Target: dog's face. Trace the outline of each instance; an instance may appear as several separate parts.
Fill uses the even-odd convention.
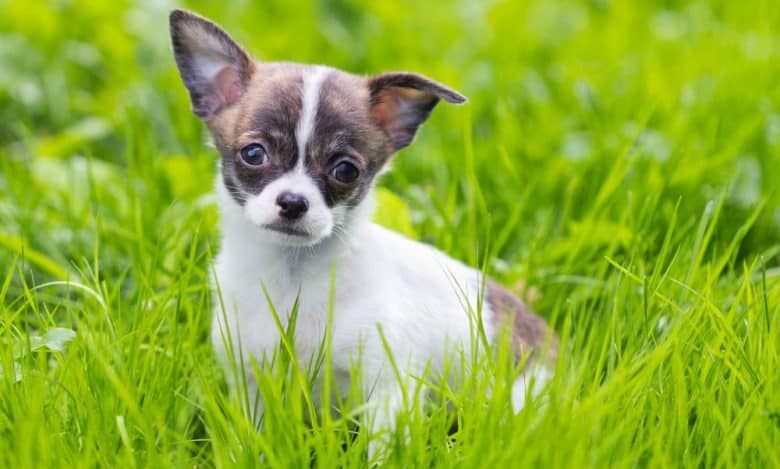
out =
[[[182,78],[190,93],[193,110],[208,126],[221,156],[222,180],[233,201],[242,207],[245,217],[273,242],[297,246],[314,246],[342,227],[352,211],[361,204],[377,175],[394,153],[411,143],[419,126],[423,123],[440,99],[454,103],[463,103],[466,99],[458,93],[420,75],[402,72],[381,74],[365,78],[327,67],[287,63],[257,63],[217,25],[192,13],[175,9],[169,18],[175,58]]]

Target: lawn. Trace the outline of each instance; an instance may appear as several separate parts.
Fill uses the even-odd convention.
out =
[[[408,69],[420,72],[462,91],[471,101],[464,107],[440,105],[411,147],[402,151],[380,183],[377,221],[482,268],[521,295],[561,336],[561,359],[540,403],[513,415],[505,388],[512,376],[502,357],[461,364],[481,370],[459,388],[443,388],[425,413],[401,414],[384,465],[402,467],[780,467],[780,13],[777,1],[475,1],[427,2],[317,1],[147,2],[0,0],[0,467],[103,467],[366,466],[366,446],[375,435],[354,429],[359,402],[341,402],[343,413],[308,424],[307,379],[280,348],[280,370],[258,370],[268,409],[262,433],[255,431],[240,397],[231,396],[208,339],[212,302],[208,268],[219,244],[213,184],[217,154],[206,142],[206,130],[192,112],[171,55],[167,27],[169,9],[183,5],[219,22],[260,59],[324,63],[358,73]],[[454,420],[460,430],[447,437]]]

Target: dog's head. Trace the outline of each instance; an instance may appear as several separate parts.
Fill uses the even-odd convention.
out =
[[[174,55],[182,78],[189,91],[194,113],[205,122],[221,155],[222,182],[235,203],[241,206],[245,217],[274,242],[302,246],[314,245],[328,237],[345,222],[351,211],[360,205],[377,175],[393,154],[411,143],[418,129],[441,99],[453,103],[466,102],[462,95],[421,75],[403,72],[384,73],[366,78],[327,67],[289,63],[268,63],[255,61],[217,25],[190,12],[175,10],[169,16]]]

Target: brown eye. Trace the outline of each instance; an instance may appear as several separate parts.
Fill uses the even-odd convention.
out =
[[[241,149],[240,154],[243,161],[250,166],[260,166],[268,163],[269,157],[264,147],[257,143],[252,143],[247,145]]]
[[[357,167],[353,164],[347,161],[342,161],[335,166],[331,171],[331,176],[339,182],[345,184],[349,184],[355,182],[359,175],[359,171]]]

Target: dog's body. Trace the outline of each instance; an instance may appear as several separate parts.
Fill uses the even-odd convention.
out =
[[[285,321],[297,300],[299,309],[295,330],[297,355],[305,360],[316,355],[325,335],[332,290],[332,368],[343,392],[349,391],[351,370],[361,361],[362,384],[375,389],[371,394],[399,392],[399,387],[388,359],[377,325],[393,353],[393,357],[408,375],[421,376],[427,365],[433,373],[440,371],[447,351],[454,352],[459,347],[468,352],[469,341],[479,329],[471,321],[475,320],[481,283],[477,272],[426,245],[414,242],[363,219],[355,220],[348,233],[313,251],[297,248],[278,249],[263,244],[231,202],[226,189],[220,188],[224,246],[217,259],[215,270],[226,312],[217,311],[213,320],[213,338],[217,352],[225,354],[223,333],[229,329],[234,335],[234,343],[241,343],[248,356],[256,358],[270,357],[281,338],[262,285],[278,315]],[[494,332],[493,313],[483,306],[482,312],[486,333],[490,335]]]
[[[280,334],[271,308],[275,309],[284,328],[295,305],[299,308],[294,337],[299,359],[306,360],[315,356],[325,337],[328,317],[332,310],[331,367],[344,388],[351,382],[356,363],[360,363],[361,379],[374,412],[373,428],[390,427],[404,400],[387,348],[404,381],[428,371],[440,372],[447,358],[474,351],[481,334],[494,341],[504,325],[510,326],[516,354],[540,350],[546,342],[554,357],[556,344],[544,321],[530,313],[521,302],[479,272],[426,245],[405,238],[370,222],[371,192],[375,179],[393,154],[412,142],[418,128],[440,100],[457,103],[466,101],[460,94],[417,74],[385,73],[367,79],[324,66],[255,62],[215,24],[190,13],[176,10],[171,16],[171,30],[177,64],[191,95],[194,112],[206,122],[222,157],[217,192],[221,216],[222,245],[215,267],[217,289],[220,296],[212,328],[216,352],[224,357],[240,344],[244,357],[264,362],[279,344]],[[527,394],[521,377],[512,399],[518,409]],[[527,370],[544,370],[547,362],[535,353]]]

